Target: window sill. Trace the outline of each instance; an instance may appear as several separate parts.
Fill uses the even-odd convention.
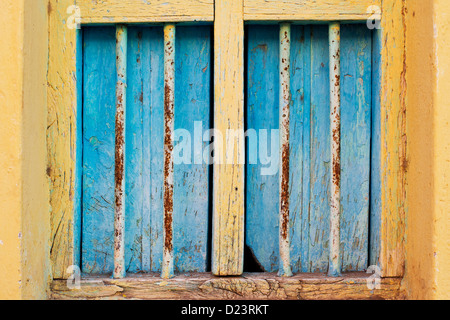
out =
[[[367,280],[370,275],[362,272],[348,273],[338,278],[329,277],[324,274],[299,274],[289,278],[282,278],[273,273],[247,273],[240,277],[216,277],[208,273],[197,273],[180,275],[170,280],[160,279],[159,274],[131,275],[124,279],[116,280],[106,276],[93,276],[83,277],[81,281],[81,289],[70,290],[67,286],[66,280],[54,280],[51,287],[51,299],[59,300],[72,299],[115,299],[119,300],[134,299],[176,300],[180,299],[195,300],[295,300],[355,299],[360,300],[370,299],[393,300],[404,299],[405,295],[401,287],[401,278],[387,278],[381,279],[381,288],[372,291],[367,288]]]

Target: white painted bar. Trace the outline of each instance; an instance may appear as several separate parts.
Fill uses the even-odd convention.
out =
[[[117,72],[116,95],[115,137],[115,208],[114,231],[114,268],[113,277],[117,279],[125,278],[125,264],[124,249],[125,215],[125,128],[126,97],[127,75],[127,27],[119,24],[116,28],[116,62]]]
[[[339,22],[334,22],[329,24],[330,84],[330,117],[331,149],[331,201],[330,205],[331,209],[330,222],[330,236],[329,247],[330,251],[329,266],[329,276],[340,276],[341,272],[340,239],[340,218],[341,214],[340,205],[340,172],[341,168],[340,161],[341,142],[340,129],[341,126],[340,117],[340,26]]]
[[[164,218],[163,240],[164,242],[162,272],[161,278],[168,279],[174,276],[173,232],[173,208],[174,172],[173,150],[174,144],[174,109],[175,87],[175,37],[176,29],[174,24],[166,24],[164,27],[164,115],[164,194],[163,198]]]
[[[280,26],[280,110],[279,118],[280,128],[280,151],[279,190],[280,194],[279,217],[279,236],[280,258],[280,264],[279,275],[288,277],[292,275],[290,263],[290,240],[289,236],[290,232],[289,221],[289,183],[290,173],[289,169],[290,157],[290,146],[289,142],[290,136],[290,104],[291,100],[290,83],[290,49],[291,27],[289,23],[282,23]]]

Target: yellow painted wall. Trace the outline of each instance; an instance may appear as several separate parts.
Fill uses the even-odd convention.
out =
[[[49,280],[49,219],[48,188],[46,175],[46,127],[47,113],[46,80],[48,52],[47,7],[47,0],[2,0],[0,4],[0,27],[3,32],[0,44],[0,159],[0,299],[46,299]]]
[[[405,286],[410,299],[450,299],[450,239],[449,235],[450,203],[449,183],[450,173],[450,5],[449,0],[408,0],[407,15],[406,52],[407,62],[407,129],[408,151],[407,194],[408,213],[407,218],[406,262]]]
[[[434,277],[436,285],[434,293],[434,298],[441,299],[450,299],[450,189],[449,185],[450,181],[450,2],[447,0],[436,0],[434,10],[435,68],[434,91],[433,89],[434,107],[433,113],[434,121],[433,125],[434,131],[434,163],[434,184],[433,182],[434,194],[433,201],[435,206],[433,224],[434,222],[434,250],[433,255],[435,263],[434,269],[435,273]]]
[[[21,297],[20,281],[22,272],[20,260],[21,236],[22,173],[21,163],[22,159],[22,147],[21,142],[23,117],[22,106],[23,60],[16,58],[22,55],[23,35],[23,2],[15,0],[0,1],[0,29],[4,31],[0,41],[0,151],[0,289],[0,299]]]

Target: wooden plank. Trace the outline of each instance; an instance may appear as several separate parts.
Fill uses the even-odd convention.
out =
[[[102,0],[98,1],[86,0],[76,0],[77,5],[81,8],[81,21],[83,24],[102,23],[153,23],[207,21],[214,21],[214,0],[154,0],[150,1],[132,0]]]
[[[376,30],[373,32],[372,51],[372,134],[371,155],[370,200],[370,235],[369,244],[370,242],[369,264],[379,266],[380,250],[381,212],[381,196],[382,192],[381,175],[381,142],[380,138],[381,132],[381,72],[382,74],[381,66],[382,34],[381,30]]]
[[[50,254],[53,278],[57,279],[68,278],[67,268],[79,262],[78,258],[76,234],[79,219],[75,216],[77,212],[75,202],[75,181],[81,167],[76,165],[76,160],[81,154],[80,145],[77,139],[79,112],[80,108],[77,93],[81,79],[77,70],[77,57],[81,51],[77,44],[77,30],[68,28],[61,20],[61,16],[67,16],[66,9],[73,4],[73,0],[51,0],[48,6],[49,12],[49,50],[47,98],[48,103],[47,138],[47,153],[48,163],[47,174],[49,178],[51,214],[50,222],[51,232],[51,249]]]
[[[85,28],[84,33],[84,50],[83,131],[83,189],[82,254],[82,271],[88,273],[112,273],[114,268],[114,220],[115,196],[114,192],[115,150],[115,109],[116,104],[115,93],[117,75],[116,70],[116,27],[103,27],[101,28]]]
[[[256,154],[260,160],[255,163],[246,163],[246,244],[250,249],[263,271],[270,272],[275,272],[279,270],[279,203],[280,199],[279,192],[279,171],[278,167],[279,159],[279,137],[276,133],[274,144],[272,135],[279,127],[279,62],[279,29],[275,26],[263,26],[249,25],[248,30],[248,51],[246,52],[248,64],[247,83],[247,129],[254,129],[259,135],[259,143],[250,141],[247,145],[247,154]],[[263,169],[269,169],[271,165],[276,166],[276,170],[270,174],[263,174]],[[266,140],[262,135],[262,130],[266,130]]]
[[[244,0],[244,19],[247,21],[330,21],[362,21],[366,20],[371,16],[371,12],[368,13],[368,8],[373,5],[381,6],[381,0],[338,0],[334,1],[324,0],[307,0],[303,1],[293,0]]]
[[[215,46],[215,87],[214,128],[225,136],[228,130],[244,130],[244,34],[243,5],[242,0],[216,0],[215,5],[216,12],[214,32]],[[239,137],[231,144],[234,150],[226,150],[229,156],[231,151],[234,157],[230,156],[232,164],[214,164],[213,217],[213,249],[212,270],[215,275],[240,275],[243,271],[244,231],[244,165],[239,163],[244,155],[244,139]],[[218,150],[219,161],[221,157],[222,150]]]
[[[367,280],[370,275],[363,273],[348,273],[339,278],[331,278],[323,274],[301,274],[290,277],[280,277],[275,274],[265,273],[253,273],[238,277],[217,278],[209,274],[192,274],[185,276],[180,276],[167,280],[161,280],[158,275],[130,276],[125,279],[115,280],[105,277],[92,277],[81,280],[81,290],[69,290],[66,285],[66,281],[53,281],[51,288],[51,299],[83,299],[92,300],[103,299],[108,300],[145,299],[168,300],[273,300],[354,300],[377,299],[396,300],[405,299],[405,294],[401,287],[401,278],[391,278],[381,279],[381,288],[374,290],[367,289]]]
[[[280,91],[279,95],[280,103],[279,116],[280,138],[280,142],[279,187],[279,241],[280,263],[279,274],[283,276],[292,276],[292,272],[290,264],[290,241],[289,208],[289,183],[290,175],[289,171],[290,167],[290,115],[291,93],[290,85],[291,79],[290,75],[291,39],[291,31],[290,24],[283,22],[280,26],[280,34],[279,38],[280,46],[280,52],[279,56],[280,60],[279,66],[280,78]]]
[[[208,130],[212,124],[210,120],[212,103],[211,85],[213,56],[212,47],[212,29],[208,26],[182,26],[177,28],[176,46],[177,58],[175,62],[176,70],[175,76],[177,89],[175,93],[175,146],[174,153],[176,158],[174,170],[174,256],[176,272],[206,272],[210,264],[210,248],[208,242],[211,237],[209,230],[209,214],[210,207],[209,190],[210,186],[209,179],[210,166],[202,161],[203,151],[209,143],[202,140],[203,131]],[[176,135],[179,131],[182,135],[181,139]],[[196,132],[200,124],[202,128]]]
[[[341,193],[341,69],[340,65],[341,57],[341,48],[340,44],[341,38],[341,28],[339,22],[332,22],[329,26],[329,54],[330,60],[329,64],[330,76],[330,142],[331,147],[330,151],[331,155],[331,177],[330,190],[331,194],[330,205],[331,210],[330,215],[329,262],[329,269],[328,274],[335,277],[339,276],[341,272],[340,235],[341,205],[340,201]]]
[[[309,272],[327,272],[329,260],[330,204],[331,195],[330,192],[331,171],[330,164],[331,160],[330,149],[330,89],[328,84],[330,83],[329,72],[329,56],[328,33],[328,26],[313,26],[311,34],[311,140],[311,180],[309,224],[310,228],[309,233]]]
[[[379,151],[375,150],[371,153],[371,135],[372,63],[371,59],[372,53],[371,43],[372,33],[365,25],[351,24],[353,25],[342,25],[341,30],[341,210],[341,245],[342,271],[345,272],[366,270],[368,263],[368,252],[369,244],[368,240],[369,226],[370,172],[371,168],[370,157],[379,157]]]
[[[302,81],[297,84],[294,69],[292,71],[294,76],[292,86],[292,92],[296,92],[300,91],[297,100],[299,112],[299,120],[302,124],[302,142],[301,161],[303,164],[303,171],[299,176],[302,180],[301,206],[300,225],[296,230],[300,235],[296,243],[301,242],[298,246],[301,250],[299,257],[298,271],[307,272],[310,270],[310,252],[309,248],[310,230],[310,221],[309,217],[310,213],[311,195],[311,141],[312,137],[311,124],[311,102],[312,94],[311,89],[312,75],[311,77],[312,47],[311,26],[297,27],[294,30],[295,41],[292,42],[293,52],[297,52],[295,48],[299,49],[297,67],[294,57],[293,68],[298,69],[301,75]],[[292,147],[295,145],[295,124],[292,120],[294,133]],[[291,200],[295,199],[294,188],[292,188],[291,195]],[[301,160],[296,161],[292,158],[294,164]],[[291,180],[295,181],[294,176]]]
[[[380,21],[383,33],[381,92],[381,169],[382,193],[381,200],[382,213],[381,222],[381,245],[380,262],[383,276],[400,276],[404,275],[405,255],[405,227],[406,175],[408,165],[406,149],[407,145],[406,128],[406,43],[405,35],[406,25],[406,1],[385,0],[382,4],[382,13],[385,18]]]
[[[114,269],[113,278],[121,278],[125,277],[125,191],[125,176],[126,166],[125,162],[126,146],[125,140],[126,138],[126,126],[125,126],[127,91],[127,62],[128,32],[127,27],[123,25],[117,25],[116,30],[116,71],[117,75],[116,90],[115,130],[115,173],[114,177],[115,191],[115,199],[114,203],[115,207],[114,224]]]
[[[163,106],[164,96],[163,27],[129,27],[128,38],[129,45],[128,52],[128,72],[127,128],[126,181],[126,220],[125,249],[126,267],[128,272],[145,272],[161,270],[163,242],[162,243],[163,223],[162,215],[163,209],[162,193],[163,185],[163,163],[164,133]]]
[[[291,263],[293,272],[307,272],[309,250],[308,246],[309,240],[309,216],[310,178],[310,110],[311,92],[310,88],[311,44],[311,26],[292,26],[291,43],[291,86],[292,102],[290,116],[290,122],[291,126],[290,135],[290,199],[291,243]]]
[[[174,169],[173,150],[174,146],[174,129],[175,85],[175,36],[176,30],[174,24],[166,24],[164,27],[164,187],[163,198],[164,220],[163,238],[164,240],[163,261],[161,277],[167,279],[173,277],[174,273],[173,232],[173,207],[174,201],[173,197],[174,181],[173,171]]]

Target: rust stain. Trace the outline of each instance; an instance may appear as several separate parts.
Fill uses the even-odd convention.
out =
[[[282,221],[281,228],[281,237],[286,240],[288,238],[289,224],[289,167],[290,161],[289,159],[290,155],[289,144],[284,144],[282,148],[282,173],[281,180],[282,178],[281,187],[281,192],[280,196],[281,208]]]
[[[164,143],[165,147],[164,168],[164,223],[165,237],[164,242],[165,250],[172,251],[173,249],[173,184],[169,182],[169,176],[173,171],[172,153],[173,149],[172,140],[172,129],[169,123],[172,123],[174,115],[173,112],[173,102],[171,101],[172,91],[169,84],[166,82],[165,87],[164,116],[165,122],[165,132]]]

